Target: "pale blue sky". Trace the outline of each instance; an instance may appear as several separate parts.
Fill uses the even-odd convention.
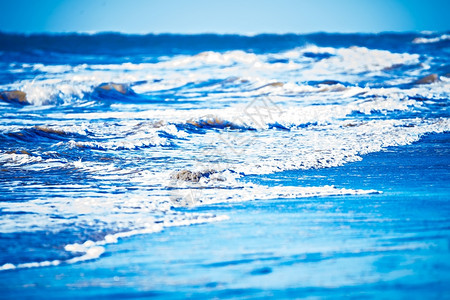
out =
[[[115,31],[129,33],[236,33],[242,34],[269,33],[305,33],[322,31],[333,32],[369,32],[392,31],[450,31],[450,0],[285,0],[219,0],[63,0],[0,0],[0,31],[32,33],[39,32],[86,32]]]

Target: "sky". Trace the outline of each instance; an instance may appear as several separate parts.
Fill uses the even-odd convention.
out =
[[[0,0],[0,31],[5,32],[33,33],[48,32],[97,32],[108,31],[143,34],[148,33],[221,33],[255,34],[262,33],[306,33],[323,31],[330,32],[435,31],[450,31],[450,0],[100,0]]]

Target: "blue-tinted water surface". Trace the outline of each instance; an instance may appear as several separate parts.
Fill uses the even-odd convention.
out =
[[[450,218],[449,189],[449,147],[450,41],[446,33],[320,34],[301,35],[260,35],[252,37],[229,35],[145,35],[97,34],[31,35],[0,34],[0,279],[3,299],[15,296],[37,298],[113,297],[290,298],[294,297],[445,298],[449,281]]]

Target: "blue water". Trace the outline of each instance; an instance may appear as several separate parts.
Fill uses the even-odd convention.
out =
[[[89,35],[0,35],[0,280],[4,297],[68,298],[79,297],[163,297],[288,298],[293,297],[446,298],[450,279],[450,187],[449,108],[450,82],[450,34],[440,33],[329,34],[236,36],[206,35],[123,35],[114,33]]]

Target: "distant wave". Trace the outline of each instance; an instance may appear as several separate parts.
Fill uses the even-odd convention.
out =
[[[434,37],[418,37],[413,40],[413,43],[418,44],[424,44],[435,43],[443,41],[447,41],[450,40],[450,36],[449,34],[445,34],[440,36]]]
[[[80,34],[76,33],[54,34],[33,34],[29,35],[9,33],[0,33],[0,51],[16,51],[23,52],[46,51],[58,53],[112,55],[128,56],[131,61],[133,56],[145,54],[158,55],[176,55],[185,54],[189,55],[205,51],[224,51],[237,50],[250,51],[256,53],[276,52],[312,44],[320,46],[345,47],[356,45],[373,49],[386,49],[393,50],[404,49],[408,42],[423,36],[418,33],[399,33],[365,34],[357,33],[353,34],[323,33],[299,34],[260,34],[252,36],[248,36],[229,34],[222,35],[214,34],[195,34],[191,35],[173,34],[152,34],[138,35],[132,34],[110,33]],[[52,60],[59,60],[56,55]]]

